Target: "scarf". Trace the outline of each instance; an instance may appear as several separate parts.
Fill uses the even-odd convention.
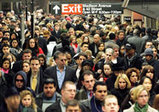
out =
[[[136,112],[147,112],[148,108],[148,104],[146,104],[143,108],[139,107],[138,103],[135,103],[134,110]]]

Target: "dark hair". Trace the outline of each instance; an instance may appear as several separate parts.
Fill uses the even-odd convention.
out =
[[[76,106],[79,106],[80,107],[78,100],[74,99],[69,101],[68,101],[66,105],[66,109],[70,106],[74,106],[72,107]]]
[[[61,54],[65,54],[60,51],[56,51],[54,54],[54,59],[55,61],[58,57],[59,58],[60,53]]]
[[[30,59],[30,63],[32,60],[38,60],[40,64],[40,61],[38,57],[34,56]]]
[[[22,55],[25,53],[31,53],[32,55],[32,51],[30,49],[26,49],[24,50]]]
[[[48,78],[44,80],[43,85],[44,86],[46,84],[54,84],[54,87],[57,87],[56,81],[52,78]]]
[[[152,87],[150,91],[150,94],[152,92],[155,85],[155,81],[152,79],[146,76],[145,76],[141,78],[139,84],[142,85],[143,84],[145,79],[147,78],[150,79],[151,83],[152,83]]]
[[[2,68],[4,61],[8,60],[6,61],[9,61],[9,70],[11,68],[11,64],[10,59],[6,58],[4,58],[3,60],[2,58],[1,66]]]
[[[1,41],[2,42],[6,40],[9,41],[9,38],[5,37],[3,37]]]
[[[81,77],[81,81],[84,81],[84,76],[87,75],[92,75],[94,78],[94,73],[92,72],[93,71],[87,70],[83,72]]]
[[[81,47],[85,44],[89,45],[89,43],[85,42],[84,41],[81,45]]]
[[[98,85],[102,86],[106,86],[107,88],[107,86],[104,82],[100,81],[98,81],[94,84],[93,91],[94,93],[97,89],[97,86],[100,86]]]
[[[4,46],[5,47],[9,47],[10,49],[10,45],[6,44],[2,44],[2,50]]]

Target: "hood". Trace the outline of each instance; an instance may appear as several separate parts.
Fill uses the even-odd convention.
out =
[[[23,71],[18,71],[15,76],[13,80],[13,84],[15,85],[15,80],[17,76],[17,75],[21,75],[23,77],[24,81],[24,87],[22,88],[26,88],[27,84],[27,74]]]

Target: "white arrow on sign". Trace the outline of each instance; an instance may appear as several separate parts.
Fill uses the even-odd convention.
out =
[[[57,5],[56,4],[53,8],[54,11],[55,9],[55,14],[58,14],[58,10],[60,10],[60,7]]]

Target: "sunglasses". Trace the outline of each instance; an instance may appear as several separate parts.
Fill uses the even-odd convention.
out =
[[[64,61],[67,61],[67,59],[61,59],[62,63]]]
[[[21,81],[19,82],[21,82],[25,81],[22,79],[16,79],[17,82]]]

